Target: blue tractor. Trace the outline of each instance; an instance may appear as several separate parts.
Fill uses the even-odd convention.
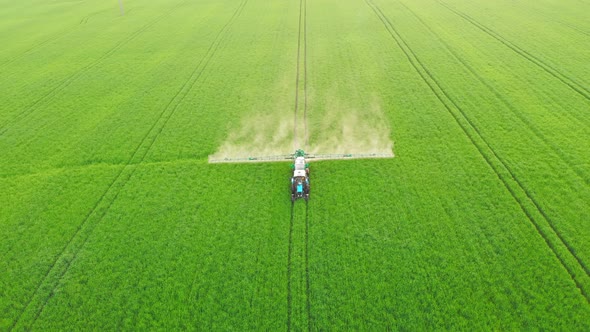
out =
[[[309,198],[310,189],[309,176],[309,165],[305,159],[305,153],[301,150],[297,150],[294,155],[295,159],[293,166],[292,164],[293,172],[293,176],[291,179],[291,198],[292,202],[300,198],[303,198],[307,201]]]

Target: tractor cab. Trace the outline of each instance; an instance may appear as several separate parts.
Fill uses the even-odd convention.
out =
[[[293,202],[301,197],[308,201],[309,197],[310,187],[308,178],[303,176],[299,176],[291,178],[291,198]]]
[[[292,166],[293,170],[293,176],[291,180],[292,202],[299,198],[303,198],[308,201],[309,195],[309,164],[305,160],[305,153],[301,150],[297,150],[295,154],[295,160]]]

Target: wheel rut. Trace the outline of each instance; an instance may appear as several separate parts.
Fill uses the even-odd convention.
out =
[[[310,282],[309,259],[309,252],[310,254],[309,245],[309,202],[306,202],[305,221],[305,269],[306,291],[306,308],[307,320],[308,324],[307,325],[308,331],[312,331],[312,326],[313,320],[311,312],[311,291]]]
[[[299,22],[297,46],[297,57],[295,87],[294,116],[293,131],[294,135],[293,146],[294,150],[299,149],[307,149],[308,145],[307,110],[308,97],[307,92],[307,19],[306,0],[300,0]]]
[[[64,37],[78,29],[80,25],[86,24],[92,17],[102,13],[110,11],[112,9],[108,8],[106,9],[99,10],[84,16],[80,20],[78,24],[72,25],[54,33],[50,35],[45,39],[35,44],[23,51],[21,53],[10,58],[1,63],[0,64],[0,69],[1,69],[9,65],[22,58],[33,51],[43,48],[44,46],[56,41]]]
[[[25,329],[30,329],[41,314],[49,301],[54,296],[57,286],[90,237],[93,231],[107,213],[137,169],[153,146],[161,132],[184,99],[196,84],[222,42],[230,26],[241,13],[249,0],[243,0],[230,18],[218,33],[205,55],[200,61],[189,78],[183,84],[139,143],[126,163],[119,171],[75,231],[38,284],[32,296],[12,324],[10,330],[15,329],[21,321]]]
[[[572,78],[564,74],[560,70],[540,59],[536,56],[511,42],[495,31],[488,27],[480,23],[472,17],[440,0],[438,1],[441,5],[482,31],[506,46],[507,47],[536,66],[540,68],[570,88],[588,101],[590,101],[590,90]]]
[[[286,326],[288,331],[295,330],[312,330],[309,264],[309,204],[306,200],[304,213],[297,202],[292,202],[289,226],[287,269],[287,319]],[[298,28],[294,109],[293,136],[293,148],[306,150],[308,146],[309,135],[307,123],[308,112],[307,77],[307,9],[306,0],[299,0],[299,23]]]
[[[292,289],[291,285],[292,273],[292,262],[293,240],[293,233],[294,211],[294,202],[292,202],[291,207],[290,219],[289,226],[288,247],[287,268],[287,330],[289,331],[291,330],[292,312]]]
[[[511,195],[522,211],[574,282],[586,300],[590,305],[590,288],[589,269],[555,227],[553,222],[530,193],[505,162],[494,150],[464,111],[442,87],[438,81],[410,47],[388,18],[377,5],[370,0],[365,0],[366,3],[381,21],[392,38],[406,57],[411,65],[441,104],[453,118],[490,168],[496,175],[506,189]]]
[[[540,140],[556,154],[572,172],[576,174],[580,180],[584,181],[586,184],[590,184],[590,178],[579,168],[575,167],[576,163],[570,159],[572,158],[555,144],[548,139],[546,135],[523,114],[519,111],[517,107],[511,103],[470,65],[440,36],[420,17],[415,12],[402,2],[399,4],[409,11],[428,31],[442,43],[447,51],[467,70],[483,85],[514,115]]]
[[[60,82],[43,95],[3,124],[0,128],[0,136],[2,136],[9,130],[11,126],[25,119],[36,111],[42,105],[52,100],[57,94],[65,89],[80,78],[85,73],[101,64],[124,46],[138,37],[145,31],[159,22],[168,16],[186,2],[185,0],[178,3],[172,8],[158,16],[130,35],[122,40],[94,61],[78,70]]]
[[[291,206],[291,213],[289,227],[289,239],[287,263],[287,331],[312,330],[311,299],[310,281],[309,260],[309,229],[310,225],[309,216],[309,203],[306,202],[305,207],[297,202],[293,202]]]

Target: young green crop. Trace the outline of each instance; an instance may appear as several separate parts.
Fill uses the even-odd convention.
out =
[[[366,1],[309,0],[268,2],[261,0],[127,2],[123,18],[116,4],[92,2],[1,2],[0,35],[9,36],[0,51],[0,87],[8,97],[0,107],[0,325],[5,330],[156,329],[238,330],[535,329],[587,330],[590,313],[588,198],[588,98],[584,53],[586,22],[583,18],[585,4],[536,2]],[[309,203],[289,201],[290,163],[236,164],[207,164],[207,158],[246,122],[256,138],[273,141],[281,128],[292,134],[292,126],[270,128],[294,120],[296,94],[300,119],[308,124],[309,146],[321,146],[333,136],[358,134],[359,128],[386,129],[395,143],[395,159],[311,162],[311,197]]]

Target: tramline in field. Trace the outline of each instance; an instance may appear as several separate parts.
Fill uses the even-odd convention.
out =
[[[274,162],[286,160],[293,160],[292,168],[293,170],[293,175],[291,178],[291,199],[293,202],[299,198],[303,198],[307,201],[310,195],[310,185],[309,176],[310,172],[308,159],[321,160],[365,159],[380,158],[394,158],[393,152],[389,153],[343,154],[306,154],[303,149],[298,149],[292,154],[265,156],[238,158],[223,158],[217,159],[209,157],[209,163],[236,163],[259,162]]]
[[[586,142],[590,142],[590,0],[451,0],[275,1],[259,0],[51,1],[27,0],[0,2],[0,90],[5,94],[0,109],[0,331],[139,330],[278,330],[554,330],[590,331],[590,153]]]

